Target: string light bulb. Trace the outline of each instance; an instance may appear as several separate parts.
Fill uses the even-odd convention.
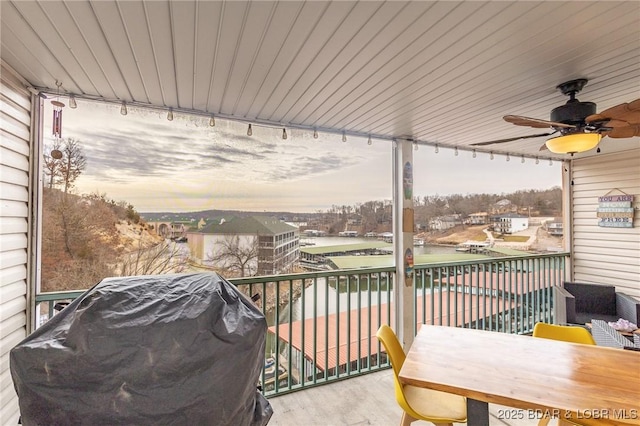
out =
[[[459,154],[458,148],[456,147],[455,146],[454,152],[454,156],[458,156]]]
[[[490,152],[490,160],[494,160],[494,156],[493,152]]]
[[[539,164],[539,159],[537,156],[535,159],[535,164]]]
[[[434,151],[436,154],[439,153],[439,149],[438,144],[435,144],[435,149]]]
[[[372,145],[372,139],[370,135],[369,135],[367,143],[368,145]]]
[[[418,140],[414,140],[413,143],[415,152],[416,151],[420,148],[419,147],[417,141]]]
[[[318,133],[316,129],[314,129],[313,137],[314,139],[318,139]]]
[[[506,155],[506,161],[509,162],[510,160],[510,156],[508,152]]]
[[[173,109],[171,108],[169,108],[169,110],[167,114],[167,120],[169,121],[173,121],[174,117],[173,113]]]
[[[475,148],[472,152],[472,158],[476,158],[477,156],[477,154]]]
[[[288,136],[287,135],[286,128],[283,128],[282,135],[282,139],[285,140],[286,140]]]
[[[521,158],[521,163],[525,163],[525,158],[523,155]]]
[[[552,159],[549,159],[549,166],[552,166],[553,164],[553,163]]]
[[[121,106],[121,107],[120,111],[121,115],[126,116],[128,114],[127,105],[125,101],[122,101]]]
[[[343,130],[342,135],[342,142],[347,142],[347,139],[346,134]]]
[[[215,119],[214,115],[211,115],[209,122],[209,126],[211,127],[215,127]]]
[[[70,95],[69,100],[69,106],[72,110],[73,109],[77,108],[77,104],[76,99],[74,95]]]
[[[249,123],[248,125],[247,136],[252,136],[252,125]]]

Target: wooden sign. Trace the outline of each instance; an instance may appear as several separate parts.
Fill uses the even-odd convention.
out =
[[[624,195],[609,195],[598,197],[599,206],[597,210],[598,225],[602,227],[629,228],[633,227],[634,211],[632,204],[635,196],[626,194]]]

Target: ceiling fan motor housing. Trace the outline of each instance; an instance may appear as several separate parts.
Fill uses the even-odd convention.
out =
[[[596,113],[596,104],[592,102],[582,102],[574,100],[553,109],[550,116],[551,121],[575,125],[581,127],[584,125],[586,117]]]

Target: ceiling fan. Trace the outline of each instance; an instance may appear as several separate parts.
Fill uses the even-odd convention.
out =
[[[629,138],[635,136],[640,136],[640,99],[627,103],[622,103],[596,114],[596,104],[592,102],[582,102],[576,99],[576,95],[587,83],[588,79],[576,79],[558,85],[557,89],[570,98],[566,103],[553,109],[550,115],[550,120],[545,120],[513,115],[504,115],[503,120],[516,125],[537,128],[549,128],[550,132],[496,140],[471,144],[473,146],[482,146],[509,142],[521,139],[535,138],[553,135],[559,133],[559,136],[549,139],[540,149],[548,149],[554,153],[573,154],[595,148],[602,137],[621,138]]]

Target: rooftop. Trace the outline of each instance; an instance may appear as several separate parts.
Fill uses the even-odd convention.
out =
[[[370,267],[390,267],[394,265],[394,260],[393,255],[378,255],[376,256],[340,256],[330,257],[329,259],[338,269],[352,269]],[[466,261],[470,261],[487,258],[488,256],[480,254],[456,253],[444,253],[440,254],[420,254],[414,256],[414,265],[419,265],[445,262]]]
[[[390,248],[393,246],[391,244],[381,241],[371,241],[373,242],[356,243],[350,244],[332,245],[324,246],[306,247],[300,250],[310,254],[324,254],[340,252],[345,252],[383,248]]]
[[[252,216],[250,217],[238,217],[222,223],[213,223],[208,225],[199,232],[205,234],[247,234],[270,235],[275,235],[295,231],[297,227],[290,225],[275,218],[263,216]]]

